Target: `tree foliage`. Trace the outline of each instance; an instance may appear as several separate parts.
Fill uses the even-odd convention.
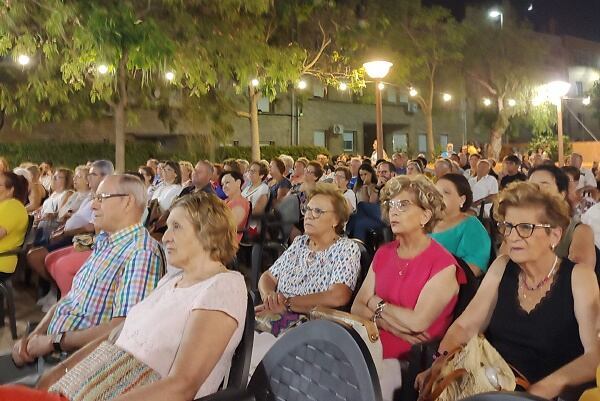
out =
[[[505,3],[502,27],[487,18],[487,9],[468,9],[466,18],[463,23],[466,28],[467,36],[464,56],[464,68],[470,95],[480,102],[482,98],[491,99],[491,109],[495,117],[489,126],[491,148],[488,155],[497,159],[500,155],[503,135],[510,125],[513,118],[517,117],[519,121],[527,120],[527,125],[531,125],[534,132],[545,132],[556,122],[556,112],[545,106],[538,107],[532,106],[531,100],[536,96],[538,86],[542,84],[547,67],[548,45],[529,26],[519,21],[512,9]],[[479,108],[484,106],[479,102]]]
[[[356,51],[365,59],[376,57],[383,57],[394,64],[389,75],[385,80],[399,86],[407,95],[411,87],[419,92],[412,100],[418,103],[425,117],[427,128],[427,147],[430,154],[434,154],[433,127],[433,116],[435,109],[441,104],[441,93],[450,83],[455,87],[460,87],[461,76],[456,69],[463,56],[464,36],[463,29],[453,17],[449,10],[439,6],[425,7],[419,1],[403,0],[382,0],[368,4],[362,30],[356,32],[355,42],[362,44]]]
[[[114,115],[118,169],[124,168],[124,145],[125,113],[141,106],[159,109],[167,121],[174,121],[167,109],[174,108],[179,116],[190,117],[198,114],[215,117],[220,101],[207,101],[206,95],[215,90],[226,81],[247,79],[248,74],[248,53],[260,54],[261,31],[254,22],[272,7],[269,0],[182,1],[168,0],[48,0],[43,2],[5,2],[0,12],[0,56],[33,55],[34,63],[23,72],[16,71],[14,79],[3,80],[0,96],[4,110],[19,124],[28,127],[38,122],[82,115],[81,111],[103,110]],[[174,80],[166,83],[164,75],[168,71],[174,71]],[[100,74],[97,67],[102,64],[108,65],[108,74]],[[215,130],[224,125],[223,119],[215,118]],[[88,102],[81,101],[81,94],[88,98]],[[93,108],[98,103],[106,107]]]

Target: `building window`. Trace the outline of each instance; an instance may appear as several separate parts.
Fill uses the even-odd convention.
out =
[[[387,101],[390,103],[396,104],[397,102],[397,92],[395,88],[391,87],[390,88],[386,88],[387,97]]]
[[[407,151],[408,147],[408,134],[399,132],[394,132],[392,137],[393,143],[393,150],[394,152],[401,151]]]
[[[319,81],[315,81],[312,85],[313,89],[313,96],[317,98],[325,98],[325,88],[323,84]]]
[[[260,97],[257,103],[257,107],[259,112],[262,113],[268,113],[272,112],[271,107],[271,103],[268,98],[264,97]]]
[[[425,134],[419,134],[418,137],[418,152],[421,153],[427,152],[427,135]]]
[[[576,96],[578,97],[582,97],[584,93],[583,88],[583,82],[579,81],[576,81]]]
[[[440,144],[442,151],[442,152],[446,150],[448,142],[448,135],[446,134],[440,134]]]
[[[313,142],[314,146],[326,147],[325,138],[325,131],[314,131],[313,136]]]
[[[343,134],[343,151],[346,152],[353,152],[354,150],[354,144],[355,132],[351,131],[345,131]]]

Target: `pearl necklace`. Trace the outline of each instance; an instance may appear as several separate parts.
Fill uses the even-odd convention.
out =
[[[523,272],[520,273],[520,284],[521,288],[525,289],[531,292],[534,291],[539,290],[542,286],[546,284],[554,274],[557,266],[558,260],[558,256],[555,256],[555,260],[551,269],[547,275],[536,285],[532,287],[528,286]],[[524,292],[523,296],[526,300],[527,296]]]

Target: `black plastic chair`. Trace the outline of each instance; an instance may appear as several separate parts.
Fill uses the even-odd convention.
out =
[[[249,280],[250,282],[250,289],[255,292],[258,288],[258,281],[265,265],[264,261],[265,253],[268,251],[273,261],[277,259],[287,248],[289,234],[288,227],[290,231],[294,223],[298,221],[297,219],[285,220],[285,216],[282,216],[277,213],[269,213],[262,216],[261,221],[261,228],[259,236],[256,241],[252,246]]]
[[[492,392],[484,393],[468,397],[463,399],[462,401],[548,401],[547,399],[529,394],[524,392],[516,392],[500,391],[498,392]]]
[[[253,294],[249,291],[248,298],[245,325],[243,334],[239,344],[234,353],[227,381],[226,388],[244,389],[248,382],[250,364],[253,346],[255,321],[254,303]]]
[[[361,401],[381,401],[381,392],[376,369],[366,345],[357,333],[330,321],[317,320],[307,322],[288,332],[271,348],[257,368],[249,383],[247,391],[227,391],[218,393],[210,397],[211,401],[217,400],[296,401],[328,401],[332,400]]]
[[[12,279],[12,275],[5,279],[0,279],[0,291],[1,295],[0,302],[0,327],[4,326],[4,320],[5,312],[3,300],[6,300],[6,304],[8,312],[9,322],[12,340],[17,340],[16,318],[14,297],[11,280]],[[31,215],[28,218],[28,223],[25,235],[22,243],[18,248],[0,253],[0,256],[18,256],[17,267],[22,261],[30,244],[29,244],[28,239],[32,230],[34,219]]]
[[[355,242],[359,247],[360,253],[360,269],[356,284],[348,308],[342,310],[349,312],[351,306],[353,302],[365,279],[372,262],[373,257],[368,251],[365,245],[361,240],[353,238],[354,239],[350,239]]]

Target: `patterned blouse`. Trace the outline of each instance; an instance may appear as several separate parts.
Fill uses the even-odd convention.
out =
[[[348,238],[340,238],[327,249],[320,251],[311,251],[308,246],[309,242],[308,235],[297,236],[292,244],[276,261],[269,271],[274,277],[278,279],[277,290],[286,297],[307,295],[327,291],[334,284],[344,284],[354,291],[360,268],[360,251],[358,245]]]

